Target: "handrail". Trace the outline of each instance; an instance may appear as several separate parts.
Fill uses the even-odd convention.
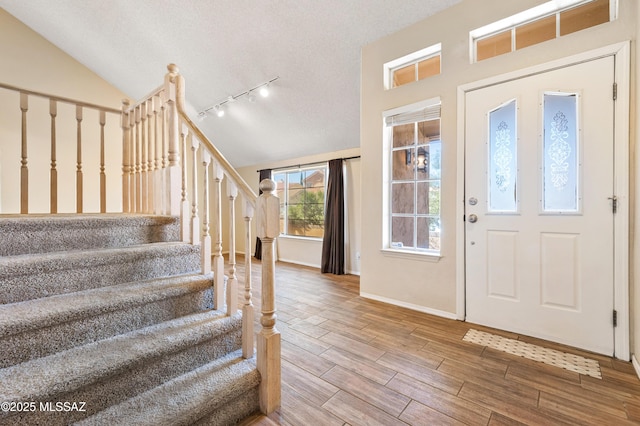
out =
[[[139,106],[146,102],[150,99],[156,96],[158,96],[163,92],[165,88],[163,84],[153,90],[143,97],[138,101],[134,104],[128,105],[127,107],[127,111],[132,111]]]
[[[6,84],[0,83],[0,88],[14,91],[29,95],[41,97],[50,99],[58,102],[62,102],[72,104],[86,108],[89,108],[116,114],[121,114],[122,110],[108,107],[101,106],[96,104],[80,101],[73,99],[45,93],[29,90]]]
[[[178,111],[179,117],[183,120],[186,125],[196,136],[199,141],[208,149],[211,154],[221,165],[227,174],[236,184],[247,200],[255,207],[257,198],[257,195],[236,170],[228,161],[224,156],[202,132],[179,106]]]

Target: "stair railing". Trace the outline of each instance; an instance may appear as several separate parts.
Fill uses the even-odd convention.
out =
[[[30,102],[31,98],[41,98],[49,101],[48,114],[50,118],[50,154],[49,189],[49,213],[56,214],[59,209],[58,196],[59,192],[58,181],[58,158],[57,133],[58,106],[62,104],[71,106],[75,111],[76,142],[75,201],[77,213],[83,213],[85,209],[83,194],[85,175],[83,160],[83,136],[93,131],[99,136],[99,142],[100,162],[99,167],[100,213],[106,213],[107,207],[107,182],[105,170],[105,128],[108,116],[117,121],[122,113],[117,109],[111,108],[68,98],[20,88],[0,83],[0,88],[19,94],[20,124],[20,214],[28,214],[34,211],[29,205],[29,187],[30,177],[29,162],[30,158],[28,154],[30,143],[27,121],[31,117]],[[86,129],[85,110],[96,110],[98,115],[97,129]],[[37,189],[35,193],[42,194],[43,186],[40,182],[36,182]],[[43,119],[41,115],[32,117],[38,122]],[[43,144],[38,143],[38,148]]]
[[[242,357],[249,358],[254,355],[253,306],[251,299],[252,280],[251,269],[251,224],[255,211],[257,235],[262,241],[261,331],[257,335],[256,363],[261,374],[260,397],[261,412],[268,414],[279,408],[281,391],[280,334],[276,328],[275,301],[275,240],[279,234],[279,200],[274,194],[276,184],[268,179],[260,183],[263,194],[259,197],[185,112],[185,87],[183,78],[174,64],[170,64],[163,85],[132,106],[124,101],[122,113],[123,141],[123,208],[124,212],[166,214],[179,216],[181,220],[181,237],[183,241],[201,246],[201,269],[204,274],[214,271],[214,309],[226,309],[226,315],[234,315],[238,310],[238,278],[236,274],[236,206],[239,196],[242,201],[242,214],[245,224],[245,271],[242,304]],[[229,250],[226,289],[222,237],[222,198],[224,191],[229,201]]]

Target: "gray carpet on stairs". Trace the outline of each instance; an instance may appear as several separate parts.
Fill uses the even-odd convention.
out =
[[[110,215],[0,215],[0,313],[0,401],[32,401],[38,403],[34,412],[0,412],[0,424],[62,425],[80,421],[84,424],[141,424],[155,425],[194,424],[221,425],[234,424],[259,410],[258,389],[260,378],[253,359],[244,360],[241,356],[241,313],[231,316],[213,310],[213,275],[200,275],[200,247],[180,242],[179,221],[174,217],[114,214]],[[84,411],[42,411],[64,401],[85,402]]]

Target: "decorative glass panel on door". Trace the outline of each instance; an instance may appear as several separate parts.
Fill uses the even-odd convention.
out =
[[[489,179],[489,195],[488,212],[496,212],[513,213],[517,212],[517,107],[515,99],[489,112],[489,157],[488,161],[489,169],[488,173]]]
[[[579,212],[578,152],[579,148],[577,115],[578,97],[576,93],[544,93],[543,114],[544,120],[543,129],[544,133],[543,148],[543,212]]]

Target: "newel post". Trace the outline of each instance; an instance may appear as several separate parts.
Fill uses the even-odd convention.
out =
[[[279,408],[281,400],[281,337],[279,332],[276,328],[275,285],[275,259],[274,252],[275,242],[280,232],[279,215],[280,203],[278,197],[273,194],[277,186],[273,180],[265,179],[260,184],[260,188],[264,193],[257,199],[256,208],[256,223],[257,235],[262,243],[262,280],[261,303],[262,312],[261,321],[262,328],[257,337],[257,366],[262,378],[259,389],[260,397],[260,406],[262,413],[269,414]]]
[[[167,68],[169,72],[165,75],[165,88],[164,92],[167,108],[168,132],[168,157],[166,198],[167,202],[167,211],[170,216],[180,216],[182,175],[180,170],[179,127],[178,105],[183,106],[184,100],[184,81],[182,77],[179,73],[178,67],[174,64],[169,64]],[[182,220],[188,220],[188,218],[182,218]]]

